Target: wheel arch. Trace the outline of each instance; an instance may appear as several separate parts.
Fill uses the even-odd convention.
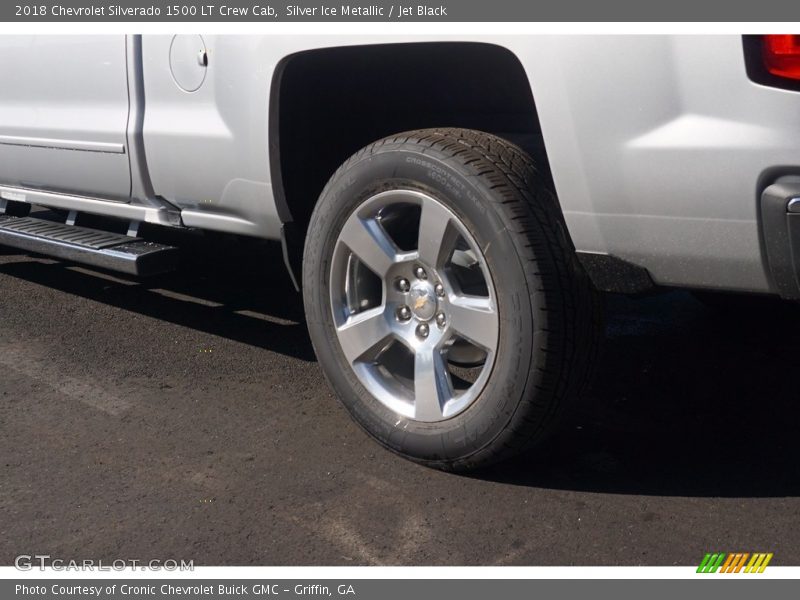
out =
[[[398,132],[429,127],[455,127],[485,131],[514,142],[536,158],[539,165],[549,167],[532,90],[526,71],[518,57],[505,46],[479,42],[440,41],[346,46],[301,51],[284,57],[275,68],[270,94],[269,133],[269,153],[274,199],[283,227],[285,256],[292,270],[297,274],[302,246],[309,218],[324,185],[337,168],[356,151],[374,141]]]

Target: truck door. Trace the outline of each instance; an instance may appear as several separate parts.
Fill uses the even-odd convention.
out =
[[[126,60],[126,40],[124,35],[97,36],[93,35],[72,36],[0,35],[0,184],[26,188],[41,189],[129,201],[131,181],[126,138],[129,105]]]

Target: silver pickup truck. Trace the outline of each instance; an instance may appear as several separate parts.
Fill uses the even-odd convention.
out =
[[[304,299],[308,328],[320,363],[342,404],[368,433],[388,449],[426,465],[449,470],[475,469],[544,443],[568,421],[589,379],[602,331],[601,291],[633,294],[675,287],[800,297],[800,38],[790,35],[728,36],[261,36],[189,35],[0,36],[0,244],[142,277],[180,267],[180,248],[155,241],[147,233],[167,228],[203,230],[282,241],[283,259]],[[85,214],[102,215],[109,226],[99,229],[80,225]],[[30,205],[46,207],[63,219],[43,218]]]

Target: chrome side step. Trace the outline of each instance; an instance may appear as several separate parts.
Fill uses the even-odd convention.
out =
[[[138,276],[154,275],[174,270],[178,263],[178,248],[119,234],[33,218],[0,215],[0,244],[44,255]]]

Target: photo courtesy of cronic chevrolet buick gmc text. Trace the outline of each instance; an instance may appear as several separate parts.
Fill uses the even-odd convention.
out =
[[[602,292],[635,294],[669,288],[755,293],[800,299],[800,52],[800,36],[415,36],[137,35],[37,36],[0,36],[0,245],[142,277],[180,267],[180,247],[148,234],[174,227],[280,241],[287,268],[304,300],[307,324],[320,365],[348,413],[381,445],[419,463],[446,470],[470,470],[547,442],[567,423],[587,385],[602,333]],[[102,216],[91,229],[75,222],[86,215]]]

